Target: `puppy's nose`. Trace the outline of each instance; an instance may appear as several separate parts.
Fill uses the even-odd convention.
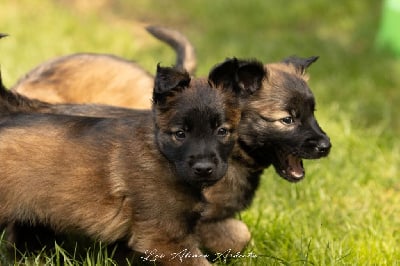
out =
[[[321,154],[325,154],[329,153],[329,152],[331,148],[331,143],[329,139],[323,139],[319,141],[315,147],[316,152],[317,152]]]
[[[202,177],[206,177],[212,174],[213,170],[213,164],[209,162],[196,162],[192,167],[194,171],[195,174]]]

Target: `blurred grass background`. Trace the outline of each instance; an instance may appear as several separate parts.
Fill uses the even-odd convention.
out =
[[[0,42],[0,65],[5,84],[10,87],[25,73],[37,64],[54,57],[77,52],[111,53],[135,61],[153,74],[158,61],[167,66],[174,63],[175,56],[172,50],[146,33],[142,26],[149,24],[165,25],[180,30],[190,39],[197,51],[199,76],[206,75],[210,68],[227,57],[256,58],[265,62],[278,61],[290,55],[303,56],[319,55],[320,59],[309,68],[310,84],[317,101],[317,116],[321,126],[331,137],[333,148],[329,157],[318,161],[307,161],[305,165],[307,173],[306,179],[298,184],[292,184],[280,179],[270,168],[266,171],[252,208],[240,215],[252,230],[253,238],[246,252],[253,252],[259,255],[257,259],[241,259],[232,263],[241,265],[400,265],[400,183],[399,178],[400,150],[400,121],[397,116],[400,110],[400,59],[387,51],[376,49],[375,44],[381,13],[382,1],[312,0],[307,1],[227,0],[160,1],[152,0],[105,0],[93,1],[37,0],[2,1],[0,9],[0,32],[11,34]]]

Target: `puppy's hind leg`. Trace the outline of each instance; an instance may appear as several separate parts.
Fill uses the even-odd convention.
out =
[[[56,240],[56,235],[53,230],[45,226],[38,225],[32,226],[33,225],[15,223],[11,223],[7,225],[5,232],[6,232],[6,240],[18,250],[22,252],[26,251],[30,252],[42,250],[45,247],[50,249],[54,247],[54,243]]]

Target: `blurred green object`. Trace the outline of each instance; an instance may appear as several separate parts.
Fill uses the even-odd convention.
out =
[[[377,46],[382,49],[387,49],[394,53],[398,56],[400,56],[400,0],[384,0],[383,5],[381,23],[378,34],[377,41]]]

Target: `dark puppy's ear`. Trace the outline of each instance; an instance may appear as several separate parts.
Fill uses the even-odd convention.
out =
[[[209,82],[211,82],[214,86],[218,87],[218,86],[226,88],[232,87],[234,85],[235,81],[235,74],[239,68],[239,64],[237,59],[235,58],[229,58],[225,60],[225,61],[214,66],[209,73],[208,78]]]
[[[211,83],[215,86],[221,86],[227,89],[230,89],[239,94],[243,96],[247,96],[252,94],[256,91],[261,88],[262,84],[262,80],[266,77],[266,72],[264,68],[263,64],[255,60],[241,60],[234,58],[228,59],[222,63],[215,66],[210,72],[208,78]]]
[[[237,71],[237,76],[236,81],[241,94],[247,95],[251,95],[262,87],[262,83],[265,78],[267,78],[267,71],[262,63],[258,61],[254,60],[239,60],[239,67]]]
[[[190,75],[186,71],[175,68],[169,67],[161,67],[158,63],[155,79],[153,93],[153,103],[162,103],[165,99],[171,92],[176,91],[182,90],[189,86],[190,82]]]
[[[283,60],[282,62],[288,64],[292,64],[296,69],[296,70],[299,74],[304,75],[306,71],[307,68],[319,58],[319,56],[312,56],[308,58],[300,58],[295,56],[291,56]]]

